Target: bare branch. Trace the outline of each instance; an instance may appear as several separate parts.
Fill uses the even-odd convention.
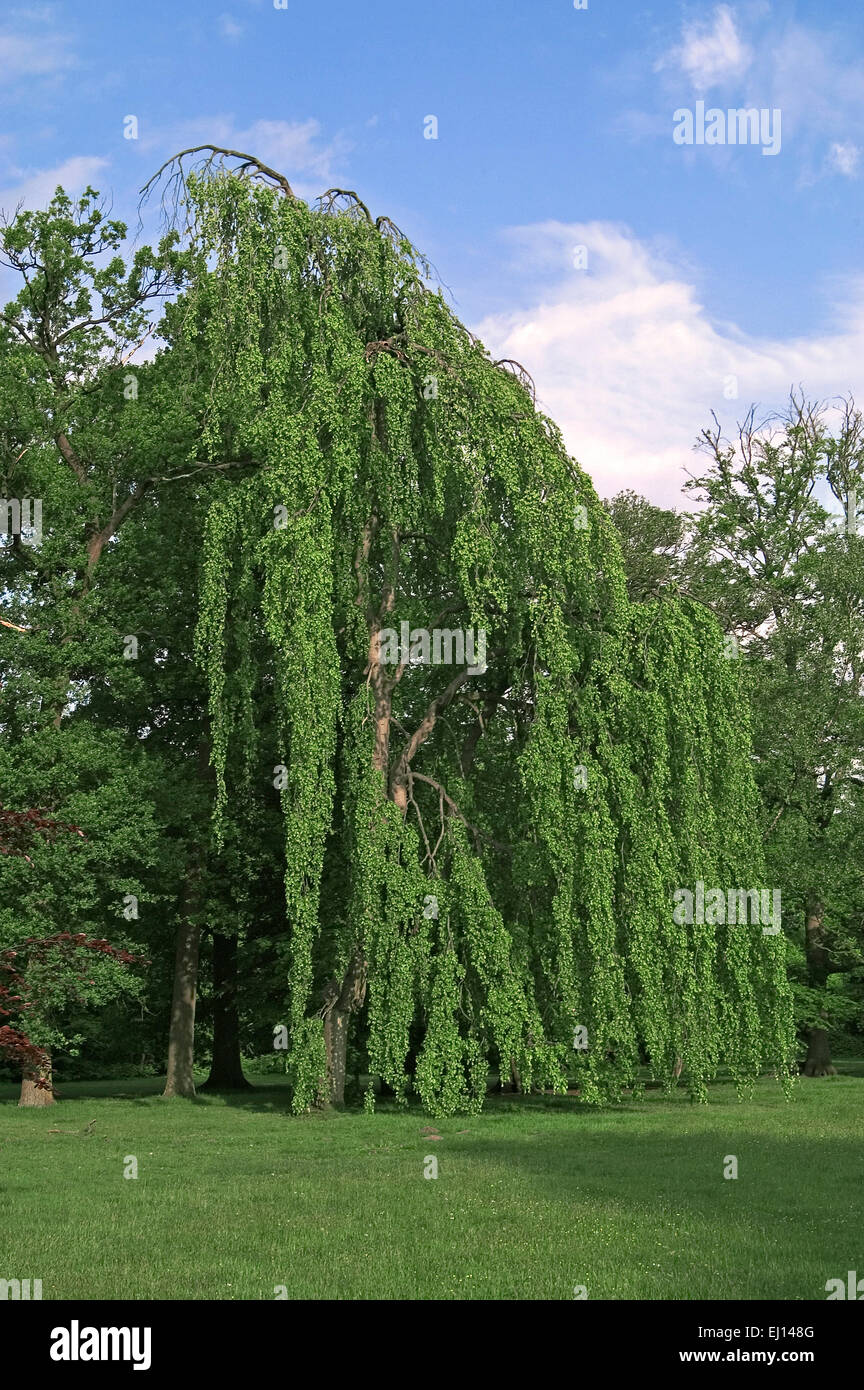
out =
[[[209,152],[209,157],[201,163],[203,168],[210,168],[216,157],[226,157],[243,161],[235,172],[241,176],[248,170],[254,170],[252,177],[260,177],[269,181],[279,187],[289,200],[294,200],[296,196],[286,178],[281,174],[255,157],[244,152],[209,144],[203,144],[185,149],[167,160],[145,184],[140,191],[141,201],[145,200],[166,169],[173,165],[177,165],[177,171],[183,180],[182,160],[187,156]]]

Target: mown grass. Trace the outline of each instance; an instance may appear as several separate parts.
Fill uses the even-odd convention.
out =
[[[20,1111],[15,1087],[0,1085],[0,1278],[42,1278],[44,1299],[273,1299],[278,1285],[293,1299],[572,1299],[576,1285],[585,1285],[589,1299],[825,1299],[825,1280],[864,1268],[864,1063],[842,1063],[840,1077],[798,1083],[790,1102],[768,1078],[760,1082],[753,1099],[740,1104],[728,1082],[715,1084],[707,1107],[649,1091],[643,1100],[596,1112],[569,1098],[491,1099],[482,1115],[431,1123],[420,1111],[289,1115],[280,1078],[257,1078],[255,1090],[242,1096],[163,1101],[158,1080],[68,1084],[56,1107]],[[738,1180],[722,1177],[727,1154],[738,1157]],[[127,1155],[138,1159],[138,1179],[123,1179]],[[425,1158],[438,1158],[438,1179],[424,1179]]]

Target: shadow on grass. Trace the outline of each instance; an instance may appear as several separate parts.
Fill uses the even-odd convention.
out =
[[[562,1211],[597,1212],[611,1225],[648,1223],[659,1245],[685,1262],[699,1259],[699,1242],[707,1235],[717,1232],[719,1244],[711,1257],[717,1264],[746,1250],[754,1268],[786,1266],[796,1288],[782,1297],[824,1298],[825,1280],[860,1266],[860,1233],[864,1219],[864,1182],[861,1171],[861,1143],[853,1133],[826,1135],[800,1127],[782,1134],[761,1129],[758,1117],[745,1113],[727,1128],[722,1121],[708,1131],[679,1131],[671,1123],[649,1130],[628,1124],[619,1129],[547,1127],[535,1135],[488,1131],[460,1136],[458,1143],[436,1145],[438,1159],[468,1170],[479,1183],[491,1172],[508,1172],[528,1199],[560,1203]],[[818,1174],[818,1180],[797,1186],[795,1177]],[[729,1157],[735,1155],[737,1177],[727,1177]],[[729,1297],[747,1297],[743,1288]]]
[[[619,1103],[596,1108],[583,1105],[577,1095],[490,1093],[484,1104],[483,1114],[529,1114],[537,1111],[587,1115],[643,1112],[650,1096],[652,1104],[661,1098],[661,1086],[646,1080],[645,1095],[624,1095]],[[197,1094],[189,1103],[203,1107],[223,1106],[263,1113],[281,1112],[291,1115],[288,1077],[271,1074],[248,1075],[249,1087],[244,1090],[204,1089],[204,1074],[196,1078]],[[58,1104],[68,1100],[122,1100],[145,1105],[162,1096],[165,1076],[133,1077],[63,1082],[62,1076],[57,1079]],[[843,1078],[864,1080],[864,1058],[835,1059],[836,1077],[798,1079],[802,1094],[823,1087],[830,1087]],[[382,1115],[426,1114],[418,1098],[411,1097],[407,1107],[401,1107],[387,1097],[378,1097],[375,1112]],[[731,1077],[722,1070],[708,1088],[716,1099],[735,1095]],[[19,1083],[0,1081],[0,1102],[17,1102],[20,1089]],[[689,1099],[683,1082],[662,1099],[687,1106]],[[347,1103],[342,1113],[348,1115],[363,1113],[362,1095]],[[754,1098],[774,1084],[772,1078],[763,1075],[754,1094]]]
[[[166,1103],[190,1104],[202,1107],[227,1106],[262,1112],[283,1111],[290,1115],[290,1095],[287,1077],[269,1075],[251,1077],[248,1089],[236,1091],[204,1088],[205,1074],[196,1077],[197,1095],[185,1103],[182,1098],[167,1098]],[[131,1077],[106,1079],[66,1080],[60,1074],[56,1079],[57,1105],[62,1109],[64,1102],[91,1100],[120,1100],[139,1105],[152,1105],[154,1100],[161,1099],[165,1084],[165,1076]],[[20,1083],[0,1082],[0,1102],[17,1103],[20,1091]],[[61,1113],[56,1107],[51,1107],[51,1113]]]

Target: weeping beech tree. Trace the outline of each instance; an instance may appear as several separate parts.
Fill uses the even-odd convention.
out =
[[[284,822],[288,1063],[295,1111],[344,1096],[348,1034],[366,1049],[365,1070],[403,1100],[413,1090],[434,1115],[481,1107],[491,1064],[522,1089],[576,1087],[587,1102],[617,1098],[643,1065],[670,1086],[681,1069],[697,1097],[722,1060],[743,1087],[767,1064],[784,1076],[793,1050],[783,940],[756,927],[675,923],[672,894],[679,885],[763,886],[745,695],[712,616],[684,600],[635,607],[627,599],[618,538],[587,477],[567,454],[556,426],[536,410],[529,381],[517,364],[494,361],[429,283],[429,268],[389,220],[374,221],[356,195],[333,190],[313,207],[294,196],[285,178],[242,154],[181,176],[196,273],[182,302],[177,351],[208,384],[203,440],[211,462],[223,468],[206,523],[197,653],[208,679],[218,839],[255,782],[278,785]]]

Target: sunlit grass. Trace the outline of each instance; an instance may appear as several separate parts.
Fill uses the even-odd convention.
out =
[[[574,1286],[585,1285],[589,1299],[825,1299],[825,1281],[864,1267],[864,1066],[847,1063],[838,1078],[799,1082],[789,1103],[767,1078],[744,1104],[727,1083],[715,1084],[707,1107],[649,1092],[644,1100],[597,1112],[569,1098],[491,1099],[481,1117],[454,1117],[435,1126],[420,1111],[289,1116],[280,1078],[258,1078],[255,1090],[240,1097],[162,1101],[157,1080],[69,1084],[61,1104],[41,1110],[18,1110],[15,1087],[0,1086],[0,1204],[3,1234],[0,1278],[42,1278],[43,1298],[272,1299],[280,1285],[291,1299],[573,1299]],[[723,1179],[724,1159],[737,1157],[738,1180]],[[429,1155],[438,1158],[438,1179],[423,1178]],[[137,1159],[138,1179],[123,1178],[130,1157]]]

